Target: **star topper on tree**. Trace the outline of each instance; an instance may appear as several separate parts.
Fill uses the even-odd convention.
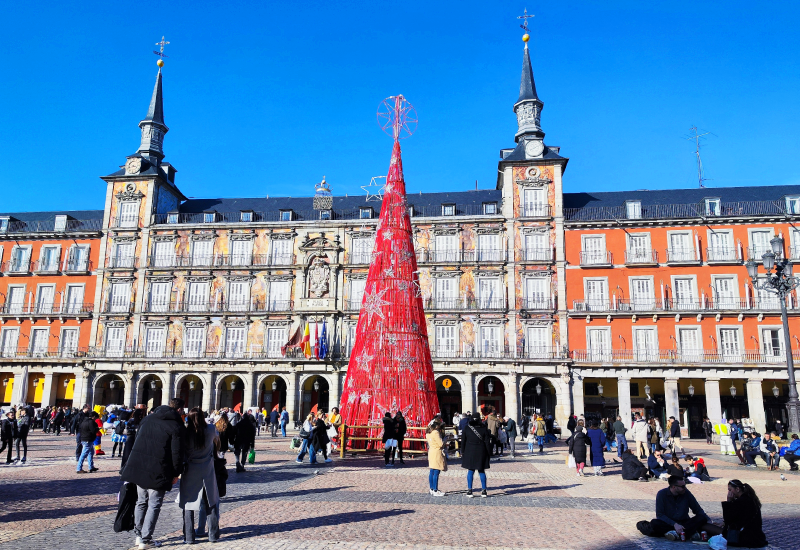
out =
[[[378,180],[385,180],[387,176],[376,176],[371,178],[370,184],[361,187],[366,193],[366,201],[368,202],[374,200],[379,202],[383,200],[383,191],[385,184],[380,184]]]

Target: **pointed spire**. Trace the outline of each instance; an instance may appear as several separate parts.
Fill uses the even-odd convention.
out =
[[[148,158],[153,164],[158,165],[164,157],[163,148],[163,140],[164,136],[169,130],[164,122],[162,88],[162,73],[160,67],[159,69],[153,93],[146,118],[139,123],[141,130],[141,143],[137,153],[144,157]]]
[[[524,100],[538,100],[536,89],[529,53],[528,45],[526,41],[523,56],[523,62],[520,89],[520,94],[517,103],[518,103]]]
[[[522,37],[525,44],[519,97],[513,108],[518,120],[518,130],[515,136],[517,143],[525,136],[541,140],[545,135],[540,126],[540,119],[543,103],[538,97],[536,90],[528,46],[528,33]]]

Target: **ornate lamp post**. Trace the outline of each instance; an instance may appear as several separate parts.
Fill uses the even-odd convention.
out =
[[[800,433],[800,423],[798,395],[796,385],[786,304],[786,299],[790,292],[800,285],[800,280],[793,276],[793,266],[789,258],[783,258],[784,240],[780,237],[774,237],[770,242],[772,249],[762,256],[762,263],[767,276],[760,283],[758,279],[758,264],[752,260],[747,261],[747,271],[753,283],[754,288],[777,294],[780,303],[782,320],[789,386],[787,409],[789,420],[789,428],[791,433]]]

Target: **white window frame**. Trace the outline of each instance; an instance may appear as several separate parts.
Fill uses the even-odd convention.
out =
[[[371,262],[375,239],[375,235],[365,236],[355,236],[351,237],[351,264],[368,264]]]
[[[54,310],[56,291],[56,284],[52,283],[48,283],[44,284],[38,284],[36,290],[34,301],[34,305],[36,313],[41,314],[52,314]],[[51,298],[48,303],[42,303],[42,291],[49,288],[52,292]]]
[[[130,268],[134,266],[136,254],[136,242],[123,241],[121,242],[115,242],[114,245],[113,266],[119,268]],[[123,254],[121,253],[130,248],[130,254]]]
[[[584,311],[606,311],[610,309],[610,293],[608,277],[584,277],[583,282],[584,298],[583,303]],[[605,296],[598,299],[594,298],[589,298],[588,287],[587,282],[594,281],[603,282],[605,285]]]
[[[435,277],[433,290],[434,294],[434,302],[436,305],[436,309],[454,309],[461,305],[461,300],[459,295],[460,287],[460,276],[456,275],[445,277]]]
[[[171,212],[167,214],[167,223],[170,224],[177,224],[179,221],[179,213],[175,212]]]
[[[270,280],[269,286],[268,309],[270,311],[283,311],[283,302],[292,303],[292,280],[282,280]],[[275,300],[275,289],[274,285],[285,285],[288,289],[285,297],[283,297],[279,300]]]
[[[496,215],[498,211],[498,206],[497,202],[484,202],[483,205],[483,215]]]
[[[452,203],[445,203],[441,205],[442,209],[442,216],[455,216],[456,210],[456,205]]]
[[[280,221],[292,221],[293,219],[293,211],[291,210],[280,210]]]
[[[204,312],[210,310],[210,297],[211,295],[212,283],[208,281],[189,281],[186,287],[186,299],[185,309],[189,312]],[[191,289],[196,288],[202,289],[203,285],[205,288],[205,292],[199,292],[193,293]],[[198,293],[203,296],[198,297]]]
[[[698,260],[698,253],[696,245],[696,241],[694,237],[694,233],[690,230],[671,230],[667,232],[667,238],[668,262],[694,262]],[[672,248],[672,235],[684,235],[688,236],[689,248],[677,250]]]
[[[241,211],[240,214],[240,221],[248,223],[253,221],[253,212],[251,211]]]
[[[707,255],[706,259],[708,262],[721,261],[735,261],[738,259],[737,248],[735,243],[732,229],[707,229]],[[712,235],[727,235],[728,247],[724,249],[712,246],[713,239]]]
[[[250,310],[249,308],[252,292],[252,283],[249,281],[228,281],[227,287],[227,303],[228,311],[242,312]],[[243,296],[234,299],[232,289],[234,285],[243,287]]]
[[[152,263],[153,267],[172,267],[176,265],[176,242],[173,240],[160,240],[153,243],[153,261]],[[167,248],[167,253],[163,254],[158,248]]]
[[[790,242],[790,246],[789,253],[791,259],[800,259],[800,228],[794,229],[796,228],[789,227]]]
[[[105,345],[104,346],[106,355],[110,357],[122,357],[124,354],[127,342],[127,326],[118,327],[114,326],[108,326],[105,328],[104,341]],[[112,348],[109,344],[111,333],[116,334],[121,331],[122,338],[118,340],[121,344],[119,348],[120,349]]]
[[[8,233],[8,231],[10,224],[10,217],[8,216],[0,216],[0,234],[4,234]]]
[[[166,343],[168,335],[168,327],[156,325],[145,325],[145,340],[144,345],[146,357],[164,357],[166,349]],[[158,338],[151,338],[152,335],[156,335]]]
[[[489,276],[485,277],[476,277],[477,297],[480,309],[498,309],[503,307],[504,303],[504,288],[502,276]],[[488,296],[483,296],[484,291],[480,289],[483,285],[479,284],[483,281],[493,281],[492,285],[493,289]],[[498,295],[494,296],[494,290],[496,290]]]
[[[55,272],[59,271],[61,262],[61,250],[62,248],[60,244],[45,244],[40,247],[39,258],[39,263],[37,271],[44,272]],[[45,258],[45,250],[55,250],[54,254],[55,258],[52,262],[46,265],[44,264]]]
[[[524,331],[525,339],[525,357],[537,359],[548,359],[552,357],[553,346],[552,343],[552,324],[546,325],[530,325],[526,326]],[[546,344],[537,346],[531,337],[531,332],[542,332],[544,336],[543,340]]]
[[[631,309],[635,311],[651,311],[656,309],[655,287],[654,280],[654,276],[640,275],[633,276],[629,276],[629,290],[628,288]],[[642,299],[634,298],[635,280],[645,280],[649,282],[651,294],[650,296]]]
[[[157,313],[168,312],[170,309],[170,305],[172,293],[172,282],[162,281],[150,281],[148,291],[148,309],[150,312]],[[167,289],[164,298],[154,297],[154,288],[162,288],[162,284]]]
[[[138,228],[139,222],[140,204],[140,200],[121,200],[119,204],[117,224],[117,228]],[[132,212],[125,212],[126,207],[131,207]]]
[[[715,309],[740,309],[741,305],[740,299],[738,274],[711,274],[711,288],[714,293],[710,298]],[[718,299],[717,281],[722,279],[732,279],[732,287],[735,295],[722,299]]]
[[[349,305],[349,309],[354,310],[360,310],[363,300],[363,296],[366,289],[366,278],[348,278],[349,288],[348,297]],[[358,293],[355,292],[354,283],[362,287]]]
[[[525,309],[535,309],[533,310],[550,309],[552,306],[552,285],[550,277],[536,277],[530,276],[524,278],[523,283],[524,287],[525,305]],[[531,281],[536,281],[544,287],[544,291],[540,297],[529,295],[531,294],[530,290]]]
[[[225,326],[225,357],[241,358],[246,356],[248,332],[248,326]],[[236,343],[231,341],[230,337],[233,331],[238,334],[240,331],[243,335],[243,338],[241,342],[241,346],[233,347]]]
[[[204,212],[203,215],[203,223],[215,223],[217,220],[217,213],[215,212]]]
[[[502,235],[499,233],[479,233],[476,237],[478,248],[478,261],[484,262],[491,261],[501,261],[503,258],[503,254]],[[491,243],[486,246],[483,245],[491,240]]]
[[[114,313],[128,313],[130,309],[132,291],[133,287],[131,282],[112,282],[109,286],[108,290],[109,298],[109,312]],[[125,287],[126,285],[129,288],[126,296],[123,292],[119,296],[115,291],[115,287]]]
[[[183,353],[183,357],[195,357],[193,358],[201,357],[205,352],[207,344],[208,331],[207,330],[208,326],[198,326],[184,327],[183,342],[184,342]],[[193,331],[200,332],[201,338],[198,340],[189,339],[189,334]],[[194,342],[196,341],[200,343],[198,349],[194,349],[186,344],[190,342]]]
[[[704,208],[705,216],[712,217],[717,217],[721,215],[721,198],[704,198]]]
[[[478,327],[478,357],[501,357],[504,349],[505,327],[501,324],[480,324]],[[484,330],[489,330],[491,329],[496,330],[497,339],[493,343],[488,339],[484,339]],[[489,343],[489,345],[484,345],[485,343]]]
[[[455,358],[460,356],[460,326],[457,324],[453,325],[437,324],[434,328],[434,332],[435,344],[434,342],[435,356],[438,358]],[[452,332],[452,334],[444,334],[448,332]]]
[[[761,255],[756,254],[753,236],[754,233],[765,232],[769,233],[766,247],[763,253],[771,251],[771,247],[769,243],[770,240],[775,237],[775,231],[774,227],[752,227],[747,229],[748,237],[748,259],[753,259],[757,261],[761,261]]]
[[[204,239],[200,240],[196,240],[192,241],[191,258],[191,266],[204,267],[212,266],[214,259],[214,253],[215,243],[214,239]],[[202,255],[196,251],[200,243],[203,243],[203,247],[211,245],[208,252],[208,256]]]
[[[641,362],[655,362],[659,360],[660,356],[660,344],[658,332],[658,327],[654,325],[648,325],[646,326],[632,327],[632,336],[631,347],[633,351],[635,360]],[[639,332],[648,332],[654,334],[654,341],[655,347],[650,349],[640,347],[638,335]]]
[[[249,239],[234,239],[230,241],[229,252],[230,250],[230,265],[235,267],[246,266],[250,266],[253,262],[253,241]],[[240,247],[244,247],[243,250],[236,250]]]
[[[68,250],[65,260],[65,271],[72,272],[77,272],[88,271],[89,269],[91,246],[90,244],[72,244]],[[77,261],[73,258],[78,251],[82,251],[85,256],[81,261]]]
[[[523,188],[521,196],[522,217],[544,217],[548,215],[549,201],[549,194],[547,188]]]
[[[652,243],[651,232],[638,232],[636,233],[629,233],[626,238],[626,250],[628,263],[649,263],[653,262]],[[646,238],[646,246],[643,248],[633,248],[632,243],[634,238],[640,238],[642,237]]]
[[[59,337],[59,352],[61,356],[68,357],[74,356],[78,351],[80,343],[80,326],[69,326],[65,327],[61,327]],[[66,333],[75,333],[75,337],[74,346],[68,346],[68,341],[66,337]]]
[[[687,274],[685,275],[671,275],[671,293],[670,298],[672,305],[672,309],[677,310],[696,310],[699,306],[699,300],[697,279],[696,275]],[[678,279],[691,279],[691,287],[692,301],[681,301],[679,304],[675,289],[676,287],[675,281]]]
[[[744,353],[744,341],[742,327],[733,325],[718,325],[715,327],[716,333],[716,337],[719,354],[723,361],[742,362]],[[722,331],[729,331],[730,329],[736,332],[736,344],[737,350],[732,353],[727,353],[723,347]]]
[[[7,272],[14,273],[24,273],[29,272],[32,253],[32,245],[14,245],[12,248],[10,253]],[[23,261],[17,262],[15,256],[18,250],[22,250],[26,252],[26,257]]]
[[[270,259],[271,265],[291,265],[293,262],[293,239],[283,239],[273,238],[271,240],[270,253]],[[279,246],[275,246],[279,243],[283,244]],[[290,243],[287,246],[282,243]],[[284,250],[282,249],[288,249],[288,252]]]
[[[766,290],[759,288],[754,289],[755,297],[755,309],[759,309],[776,310],[780,309],[780,300],[777,293],[769,292]],[[760,273],[757,279],[758,285],[760,286],[765,282],[767,277],[765,273]]]
[[[642,219],[642,206],[640,200],[629,200],[625,201],[625,205],[626,219]]]
[[[759,340],[760,348],[758,351],[766,362],[784,363],[786,360],[785,353],[785,341],[783,333],[783,327],[779,325],[762,325],[758,327],[759,329]],[[773,346],[771,340],[768,345],[763,335],[765,331],[778,331],[779,346],[777,351]]]
[[[27,293],[27,288],[25,284],[16,284],[12,285],[8,285],[5,306],[5,312],[13,314],[18,313],[22,313],[25,307],[25,300]],[[12,302],[12,291],[17,289],[21,289],[21,295],[22,299],[18,302],[16,304]]]
[[[459,235],[445,234],[434,235],[434,250],[433,248],[435,262],[452,262],[459,261],[461,248],[461,240]],[[450,244],[454,244],[453,248],[450,246],[440,247],[440,243]]]
[[[550,244],[550,237],[548,233],[536,232],[529,232],[522,235],[523,243],[524,257],[526,261],[552,261],[552,248]],[[543,241],[544,246],[536,246],[536,240]],[[530,244],[535,246],[528,246]]]
[[[791,214],[800,214],[800,195],[791,195],[785,197],[786,205],[786,213]]]
[[[68,314],[78,314],[84,312],[83,307],[86,298],[85,293],[85,283],[79,283],[77,284],[67,284],[64,291],[62,303],[63,305],[62,312]],[[70,303],[71,291],[76,290],[81,289],[81,300],[77,303]]]
[[[264,335],[265,333],[264,350],[266,357],[271,358],[279,358],[283,357],[281,349],[288,339],[288,326],[273,326],[269,325],[265,328]]]
[[[67,215],[56,215],[54,222],[54,232],[65,232],[67,223]]]
[[[696,362],[704,359],[703,335],[701,326],[697,325],[683,325],[675,324],[675,336],[678,353],[680,360],[692,361]],[[681,332],[686,330],[693,330],[697,335],[697,344],[700,348],[695,348],[685,349],[682,342],[681,336]]]
[[[611,329],[610,327],[605,327],[587,326],[585,335],[586,339],[587,356],[591,362],[607,362],[612,360],[613,354],[613,345]],[[608,349],[594,350],[591,345],[591,333],[596,331],[607,334]]]
[[[609,263],[608,258],[608,253],[606,235],[599,233],[581,234],[581,250],[583,257],[582,265],[604,265]],[[597,250],[593,250],[589,251],[586,246],[587,239],[599,239],[603,245]]]
[[[18,353],[19,341],[20,327],[5,327],[0,330],[0,356],[5,357],[16,357]],[[14,334],[16,335],[13,341],[13,346],[8,347],[14,349],[6,349],[6,342],[7,334]]]
[[[374,216],[374,211],[372,207],[360,207],[359,212],[359,219],[372,219]]]
[[[37,326],[32,328],[30,335],[30,347],[29,352],[32,357],[45,357],[49,348],[49,342],[51,335],[50,327],[41,327]],[[42,333],[45,335],[42,342],[41,337]]]

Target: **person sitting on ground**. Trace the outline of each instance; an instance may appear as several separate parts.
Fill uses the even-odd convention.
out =
[[[699,532],[704,530],[708,532],[718,532],[718,528],[710,524],[710,520],[696,499],[686,488],[686,480],[677,476],[670,476],[668,480],[669,487],[660,490],[656,497],[656,518],[649,521],[641,521],[636,524],[637,528],[644,536],[657,537],[665,536],[669,540],[674,541],[681,540],[681,533],[685,534],[685,540],[700,540]],[[688,516],[690,511],[694,513],[693,517]]]
[[[656,479],[661,478],[661,476],[668,477],[668,466],[664,458],[661,450],[657,448],[648,458],[648,470]]]
[[[724,525],[721,530],[728,546],[735,547],[760,548],[769,545],[762,528],[761,503],[753,489],[750,485],[735,479],[729,482],[727,501],[722,502],[723,519]],[[715,533],[719,531],[708,531]]]
[[[785,453],[784,458],[790,465],[790,471],[797,471],[800,469],[796,463],[800,458],[800,439],[796,433],[791,435],[792,439],[790,444]]]
[[[677,454],[673,454],[670,463],[667,464],[667,473],[671,476],[675,476],[679,477],[684,478],[686,477],[686,473],[680,463],[680,460]]]
[[[773,434],[769,433],[765,433],[761,441],[759,448],[761,454],[760,455],[767,465],[769,470],[777,470],[780,463],[780,455],[778,447],[772,439]]]
[[[691,455],[686,455],[685,460],[689,463],[692,470],[689,476],[694,478],[698,478],[702,481],[711,481],[710,475],[703,459],[699,457],[696,458]]]
[[[623,458],[621,472],[623,480],[644,481],[644,482],[648,481],[648,469],[637,457],[631,449],[627,449],[623,454]]]

